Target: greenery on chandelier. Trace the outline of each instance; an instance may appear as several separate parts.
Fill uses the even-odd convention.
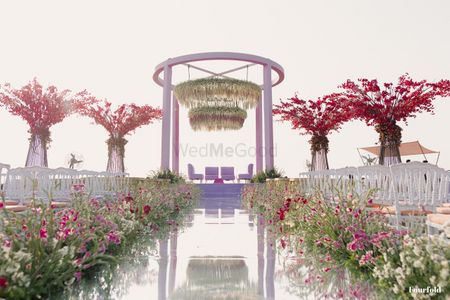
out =
[[[244,110],[236,106],[232,107],[222,106],[202,106],[189,109],[189,119],[191,127],[196,131],[201,130],[211,131],[222,130],[238,130],[242,127],[247,116],[247,112]]]
[[[225,78],[216,78],[204,78],[182,82],[175,86],[174,91],[176,97],[181,104],[189,108],[200,106],[207,104],[214,104],[220,106],[238,106],[244,109],[253,108],[258,104],[261,96],[261,88],[256,84],[252,82],[242,80]]]

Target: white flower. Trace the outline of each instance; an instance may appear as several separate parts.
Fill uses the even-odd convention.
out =
[[[17,251],[14,255],[18,258],[16,259],[20,260],[24,260],[27,261],[31,259],[31,254],[22,250]]]
[[[71,246],[69,248],[69,255],[71,258],[74,257],[75,253],[75,247]]]
[[[20,264],[16,263],[18,262],[13,261],[12,264],[8,265],[6,269],[5,270],[6,273],[9,274],[13,274],[17,272],[20,268]]]
[[[406,272],[405,271],[406,275],[409,275],[407,276],[411,275],[412,271],[412,269],[408,266],[407,265]]]
[[[434,275],[430,277],[430,282],[432,285],[436,285],[436,275],[435,277]]]
[[[374,278],[375,277],[376,277],[380,278],[381,276],[381,274],[378,267],[375,267],[373,271]]]
[[[413,265],[415,268],[419,268],[423,269],[424,267],[424,266],[421,260],[417,260],[415,261],[414,261]]]
[[[421,250],[416,244],[413,249],[413,253],[417,256],[421,256]]]
[[[398,294],[399,293],[399,289],[397,285],[395,284],[392,289],[395,294]]]
[[[440,276],[441,280],[445,281],[448,278],[449,272],[448,268],[443,268],[440,273]]]
[[[439,287],[441,287],[441,289],[445,290],[449,284],[447,280],[445,281],[440,281],[438,284]]]
[[[60,256],[64,256],[63,257],[67,255],[68,254],[68,250],[69,250],[67,246],[64,246],[64,247],[58,250],[58,253],[62,255]]]
[[[406,261],[405,258],[405,254],[403,251],[399,253],[400,260],[403,266],[404,264],[405,266]]]

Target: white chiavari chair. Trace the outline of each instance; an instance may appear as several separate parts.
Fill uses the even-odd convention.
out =
[[[336,192],[342,193],[344,196],[348,195],[354,191],[355,187],[355,181],[357,178],[358,173],[358,169],[355,167],[346,167],[344,168],[336,169],[335,172],[336,179],[335,184],[335,188]]]
[[[398,164],[390,166],[392,177],[394,200],[394,205],[388,208],[388,213],[395,215],[395,225],[411,227],[417,224],[423,223],[427,214],[436,212],[436,208],[441,206],[444,200],[442,190],[446,189],[446,175],[444,170],[434,165],[415,162],[414,163]]]
[[[379,205],[392,205],[394,201],[392,191],[392,181],[390,168],[386,166],[378,165],[372,166],[366,166],[358,167],[357,179],[356,181],[357,185],[356,189],[358,193],[363,194],[370,192],[372,197],[373,202]]]

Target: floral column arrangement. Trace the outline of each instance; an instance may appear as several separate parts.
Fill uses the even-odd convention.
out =
[[[82,115],[92,118],[96,123],[104,127],[109,132],[109,137],[106,142],[108,146],[108,154],[107,171],[114,173],[122,173],[125,171],[124,162],[126,140],[125,136],[140,127],[151,123],[155,120],[161,119],[162,115],[161,110],[147,105],[141,106],[134,104],[123,104],[113,111],[110,102],[104,101],[78,107],[78,112]]]
[[[329,145],[328,134],[332,131],[336,131],[340,129],[341,125],[349,120],[353,117],[345,101],[342,101],[339,94],[330,94],[316,100],[317,101],[300,99],[296,96],[291,98],[286,102],[282,101],[280,105],[275,105],[273,113],[280,116],[281,121],[289,121],[292,125],[292,129],[300,129],[300,134],[312,136],[309,142],[311,145],[311,171],[327,169],[329,168],[327,156],[329,149]]]
[[[0,105],[4,106],[11,114],[19,116],[29,124],[30,142],[25,167],[35,166],[48,167],[47,150],[51,141],[50,136],[50,128],[54,125],[63,121],[65,117],[74,112],[75,103],[81,104],[89,101],[85,96],[87,92],[82,92],[72,95],[69,90],[60,91],[54,86],[49,86],[46,89],[35,79],[20,89],[14,89],[8,83],[0,87]]]
[[[349,80],[340,87],[344,89],[343,97],[350,101],[353,110],[356,117],[366,122],[367,126],[374,126],[379,136],[380,149],[379,160],[379,164],[384,165],[388,165],[401,162],[399,147],[401,143],[402,133],[402,129],[398,124],[401,120],[407,124],[408,117],[416,117],[416,114],[424,111],[433,113],[434,107],[432,101],[438,97],[446,97],[450,95],[450,80],[444,80],[434,83],[430,83],[425,80],[419,81],[413,81],[407,73],[399,78],[397,86],[391,83],[384,83],[381,87],[376,80],[359,79],[357,83]]]

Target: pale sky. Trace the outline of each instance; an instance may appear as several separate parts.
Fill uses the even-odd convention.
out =
[[[178,0],[168,1],[0,1],[0,83],[8,82],[19,88],[36,76],[44,85],[53,84],[62,89],[66,88],[76,91],[86,89],[99,98],[105,98],[114,103],[132,102],[157,106],[162,105],[162,89],[151,80],[155,66],[168,58],[197,52],[226,51],[250,53],[270,58],[284,67],[286,77],[284,82],[273,89],[273,102],[293,96],[297,91],[302,98],[315,98],[337,90],[337,86],[348,78],[355,79],[362,77],[376,78],[380,81],[394,81],[406,71],[415,79],[439,80],[443,78],[450,79],[450,1],[368,1],[364,0],[344,1],[247,1]],[[53,141],[48,155],[50,168],[62,166],[71,151],[81,154],[85,161],[83,168],[94,170],[105,170],[107,160],[106,131],[85,118],[72,116],[51,129]],[[420,140],[426,147],[441,151],[440,166],[450,170],[450,140],[448,136],[450,109],[450,99],[436,100],[436,115],[422,114],[403,127],[403,141]],[[161,126],[159,122],[137,130],[128,140],[125,162],[127,171],[136,176],[145,176],[160,166]],[[373,145],[379,139],[373,128],[367,128],[360,120],[345,125],[341,131],[330,136],[329,162],[332,168],[361,165],[356,147]],[[249,111],[249,117],[241,131],[202,133],[194,132],[189,127],[186,110],[182,110],[180,142],[183,149],[199,149],[210,143],[243,149],[254,146],[254,111]],[[284,170],[287,175],[294,176],[305,170],[305,160],[310,158],[308,136],[301,136],[288,125],[276,122],[274,126],[274,138],[277,149],[275,165]],[[0,108],[0,125],[3,143],[0,149],[0,161],[16,167],[24,166],[28,145],[28,127],[24,121]],[[186,152],[180,159],[181,172],[186,172],[186,164],[192,162],[200,172],[207,165],[234,165],[237,173],[242,172],[253,158],[236,153],[234,157],[192,157]],[[178,68],[174,78],[179,81],[187,80],[187,69]],[[250,70],[249,80],[260,80],[256,70]],[[213,63],[212,67],[228,67]],[[244,79],[245,74],[239,73],[238,78]],[[429,156],[430,163],[436,158]]]

